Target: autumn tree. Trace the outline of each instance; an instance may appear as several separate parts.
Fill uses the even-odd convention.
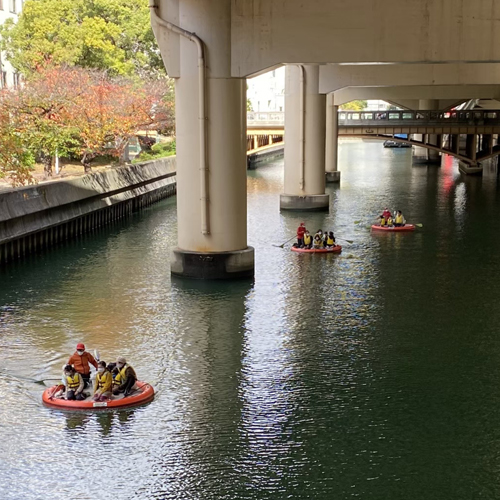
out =
[[[17,23],[9,18],[0,29],[1,45],[9,60],[16,69],[27,77],[49,61],[54,64],[106,70],[115,75],[150,75],[164,72],[163,65],[150,24],[148,3],[144,0],[26,0]]]
[[[85,94],[85,71],[75,68],[60,68],[49,67],[38,70],[23,86],[11,91],[7,102],[11,118],[16,127],[17,133],[22,135],[25,142],[29,144],[30,149],[38,156],[43,164],[46,178],[52,175],[52,160],[56,154],[64,156],[73,152],[78,144],[75,138],[75,132],[72,124],[63,119],[66,110]]]
[[[98,155],[110,155],[121,157],[130,137],[141,127],[147,127],[154,123],[154,97],[147,92],[145,87],[130,80],[112,78],[103,72],[87,72],[83,81],[84,92],[75,99],[61,111],[61,120],[71,127],[84,170],[89,173],[91,167],[91,163]]]
[[[365,100],[353,100],[340,106],[340,109],[344,110],[359,111],[366,109],[367,105],[367,101]]]
[[[7,91],[3,91],[0,95],[0,178],[8,178],[14,187],[31,183],[33,182],[32,172],[35,161],[32,152],[29,148],[24,136],[18,132],[15,122],[11,118],[9,104],[8,104],[10,96]]]

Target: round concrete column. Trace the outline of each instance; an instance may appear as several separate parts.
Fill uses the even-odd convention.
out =
[[[413,153],[412,161],[416,164],[441,164],[441,157],[439,152],[431,149],[415,146],[414,145],[412,155]],[[419,110],[439,110],[439,101],[434,99],[421,99],[419,102]],[[422,140],[427,139],[427,143],[441,147],[442,137],[434,134],[425,137],[425,135],[419,134],[415,134],[414,136],[416,140]]]
[[[329,195],[325,194],[325,143],[326,99],[324,94],[319,94],[319,67],[315,65],[308,65],[300,66],[292,65],[286,67],[285,86],[285,158],[284,193],[280,197],[280,208],[291,210],[327,210],[329,206]]]
[[[338,106],[334,104],[334,93],[327,94],[326,103],[326,152],[325,156],[326,176],[326,182],[329,183],[340,182],[340,173],[338,170]]]
[[[247,246],[246,165],[246,79],[230,78],[230,0],[224,0],[213,3],[206,0],[193,0],[180,3],[181,16],[184,28],[197,34],[206,47],[205,53],[210,55],[210,63],[207,67],[205,97],[206,147],[206,182],[203,181],[199,106],[200,86],[198,67],[198,54],[196,44],[185,38],[180,38],[181,77],[176,80],[177,197],[178,231],[178,247],[172,250],[171,269],[173,274],[193,278],[216,279],[251,277],[254,273],[254,249]],[[199,15],[194,17],[191,5],[194,1]]]

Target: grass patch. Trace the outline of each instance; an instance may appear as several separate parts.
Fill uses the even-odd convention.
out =
[[[172,156],[176,154],[176,140],[169,142],[163,142],[155,144],[151,147],[151,151],[147,152],[143,150],[131,163],[139,163],[144,161],[167,157]]]

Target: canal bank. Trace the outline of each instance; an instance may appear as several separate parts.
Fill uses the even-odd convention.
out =
[[[67,180],[61,180],[13,190],[0,194],[0,265],[38,251],[52,247],[63,241],[71,239],[129,215],[135,211],[176,193],[176,157],[169,157],[137,164],[113,168]]]

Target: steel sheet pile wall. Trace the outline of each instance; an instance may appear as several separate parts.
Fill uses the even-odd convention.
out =
[[[53,247],[63,241],[72,239],[129,215],[134,212],[165,198],[176,194],[176,166],[175,157],[171,157],[139,164],[109,169],[69,180],[56,181],[36,186],[17,189],[0,194],[0,265],[32,253]]]

